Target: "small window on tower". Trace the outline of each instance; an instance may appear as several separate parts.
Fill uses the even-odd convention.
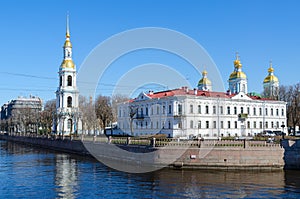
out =
[[[72,76],[70,74],[67,79],[68,83],[67,81],[67,86],[72,86]]]
[[[60,75],[60,86],[62,86],[62,77]]]
[[[70,95],[67,99],[67,107],[72,107],[72,97]]]

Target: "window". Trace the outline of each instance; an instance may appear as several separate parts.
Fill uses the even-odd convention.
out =
[[[165,114],[165,111],[166,107],[164,105],[163,107],[163,114]]]
[[[261,117],[262,113],[262,108],[259,108],[259,114]]]
[[[199,119],[198,124],[198,129],[201,129],[201,121]]]
[[[62,76],[60,76],[60,86],[62,86]]]
[[[151,115],[153,115],[154,114],[153,107],[151,107]]]
[[[230,107],[228,105],[227,110],[227,114],[230,115]]]
[[[205,108],[206,108],[206,114],[209,114],[209,108],[207,104]]]
[[[222,129],[224,128],[224,123],[225,122],[221,121],[220,126],[221,130]]]
[[[268,128],[268,122],[265,122],[265,128]]]
[[[216,106],[213,106],[213,114],[216,114]]]
[[[268,110],[269,109],[265,108],[265,113],[266,117],[268,114]]]
[[[217,122],[215,121],[213,122],[214,128],[215,130],[217,127]]]
[[[236,130],[237,128],[237,121],[235,121],[234,123]]]
[[[143,116],[143,108],[141,108],[140,115]]]
[[[159,122],[157,120],[156,125],[157,130],[159,127]]]
[[[277,120],[276,125],[276,127],[279,128],[280,126],[279,127],[279,122]]]
[[[208,130],[209,126],[209,121],[206,121],[206,127]]]
[[[148,126],[148,122],[146,120],[145,125],[146,130]]]
[[[146,107],[146,116],[148,116],[148,107]]]
[[[250,121],[248,121],[247,124],[247,128],[250,129]]]
[[[182,113],[182,105],[180,104],[178,104],[178,114],[181,115]]]
[[[171,123],[172,122],[168,121],[168,128],[171,129]]]
[[[274,122],[272,120],[271,124],[271,128],[274,128]]]
[[[253,126],[253,128],[257,128],[256,123],[256,121],[254,121]]]
[[[228,129],[232,128],[231,127],[231,123],[232,122],[228,121]]]
[[[201,114],[201,105],[198,105],[198,114]]]
[[[253,111],[253,115],[256,115],[256,108],[254,106]]]
[[[72,86],[72,76],[70,74],[67,78],[67,86]]]
[[[157,104],[157,108],[156,113],[159,114],[159,106]]]
[[[178,124],[178,128],[181,129],[182,129],[182,123],[180,121]]]
[[[191,119],[190,124],[190,128],[193,128],[193,121]]]
[[[70,129],[71,129],[70,132],[71,131],[73,130],[70,128],[72,128],[72,119],[68,119],[67,124],[67,128]]]
[[[190,113],[193,113],[193,105],[191,103],[190,108]]]
[[[223,114],[223,106],[220,106],[220,114]]]
[[[171,114],[172,112],[172,106],[170,104],[168,107],[168,113]]]
[[[250,115],[250,107],[247,107],[247,114]]]
[[[281,115],[284,116],[284,109],[281,110]]]
[[[276,116],[279,116],[279,109],[276,109]]]
[[[67,107],[72,107],[72,97],[70,95],[67,99]]]
[[[273,108],[271,108],[271,116],[273,116]]]
[[[236,116],[237,112],[237,107],[234,107],[234,113]]]
[[[260,129],[264,128],[263,127],[262,122],[260,122]]]
[[[243,107],[241,107],[241,113],[245,112],[244,111]]]

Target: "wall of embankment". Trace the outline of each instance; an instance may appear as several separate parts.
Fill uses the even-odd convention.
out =
[[[300,140],[288,140],[286,139],[281,141],[281,144],[268,144],[264,142],[257,143],[248,141],[244,141],[244,145],[233,145],[226,142],[209,146],[197,146],[186,148],[183,152],[182,148],[174,146],[172,147],[148,147],[142,146],[122,145],[121,148],[131,152],[139,153],[143,153],[156,151],[153,159],[155,163],[166,162],[170,161],[176,157],[170,167],[180,168],[203,169],[211,169],[228,170],[232,169],[247,170],[271,170],[294,169],[300,169]],[[83,155],[91,155],[83,142],[79,140],[42,138],[19,136],[11,136],[0,134],[0,139],[16,142],[20,142],[48,149]],[[102,151],[106,149],[109,144],[107,143],[98,143],[94,146],[100,147]],[[94,145],[94,141],[89,141],[89,145]],[[112,152],[106,154],[117,154],[112,151]],[[105,158],[111,158],[109,155]],[[134,159],[131,161],[140,161]]]

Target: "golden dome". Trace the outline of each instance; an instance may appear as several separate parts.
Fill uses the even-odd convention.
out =
[[[211,81],[207,78],[203,78],[198,82],[198,86],[201,85],[211,85]]]
[[[203,76],[206,76],[208,74],[206,70],[205,69],[202,73]]]
[[[229,79],[233,79],[238,78],[246,79],[247,77],[245,73],[241,71],[235,71],[233,72],[232,72]]]
[[[69,60],[63,60],[62,65],[61,63],[61,68],[73,68],[74,70],[75,66],[75,65],[73,61],[68,59]]]
[[[273,73],[274,72],[274,68],[272,66],[270,67],[269,67],[268,71],[269,73]]]
[[[237,60],[234,60],[233,64],[234,62],[234,66],[240,65],[240,60],[236,59]]]
[[[72,45],[69,39],[68,38],[65,42],[63,47],[65,48],[68,47],[72,48]]]
[[[270,75],[265,78],[263,83],[277,82],[279,82],[278,78],[274,75]]]

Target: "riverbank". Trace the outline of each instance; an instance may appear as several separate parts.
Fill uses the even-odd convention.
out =
[[[294,169],[300,169],[300,142],[297,140],[282,140],[280,144],[268,143],[264,141],[238,140],[189,141],[163,140],[139,140],[123,138],[87,137],[82,137],[78,140],[68,138],[66,139],[58,139],[46,137],[38,137],[0,134],[0,139],[28,144],[38,147],[70,153],[75,153],[81,155],[90,155],[95,157],[99,160],[112,160],[119,164],[119,162],[131,164],[145,165],[151,163],[156,166],[168,166],[174,168],[207,169],[230,170],[271,170]],[[121,151],[131,152],[124,156]],[[143,162],[144,158],[150,154],[147,161]]]

